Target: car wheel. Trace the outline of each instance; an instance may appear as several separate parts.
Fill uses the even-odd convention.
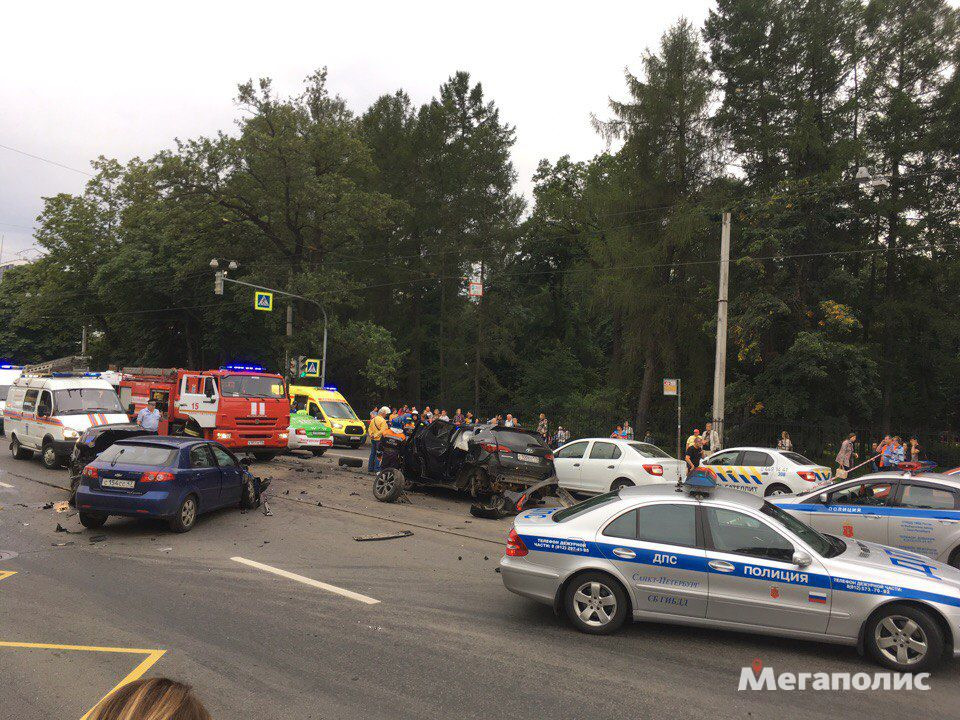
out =
[[[764,492],[765,497],[788,494],[791,494],[791,490],[788,486],[778,483],[774,483],[766,488]]]
[[[70,496],[68,502],[71,507],[76,507],[76,494],[82,478],[81,474],[78,473],[71,476],[70,491]]]
[[[948,564],[960,570],[960,547],[957,547],[949,557]]]
[[[51,443],[47,442],[42,447],[40,454],[40,460],[42,465],[47,469],[53,470],[59,468],[61,465],[60,459]]]
[[[33,457],[33,451],[22,447],[17,437],[13,436],[10,447],[13,458],[19,460],[27,460]]]
[[[378,501],[387,503],[391,503],[398,499],[404,488],[404,481],[402,472],[394,467],[379,471],[374,480],[373,489],[373,494]]]
[[[564,594],[564,606],[567,616],[578,630],[591,634],[608,634],[617,630],[625,621],[628,610],[628,602],[626,593],[621,584],[610,576],[601,572],[588,572],[574,578],[568,585]]]
[[[635,486],[635,483],[628,479],[624,478],[619,478],[612,483],[610,490],[611,492],[615,492],[625,487]]]
[[[176,514],[170,519],[169,524],[172,531],[180,533],[188,532],[195,524],[198,512],[197,501],[195,495],[188,495],[181,504]]]
[[[266,462],[271,460],[275,457],[276,453],[270,452],[253,452],[252,455],[257,461]]]
[[[96,529],[102,527],[108,519],[107,515],[92,514],[83,512],[79,512],[78,516],[80,523],[85,527],[89,529]]]
[[[865,644],[870,654],[882,665],[895,671],[912,672],[924,671],[932,667],[941,660],[944,648],[943,633],[938,623],[929,612],[913,606],[894,604],[885,607],[868,621],[865,633]]]
[[[311,449],[313,456],[317,457],[321,457],[325,454],[326,448],[314,448],[316,449]]]

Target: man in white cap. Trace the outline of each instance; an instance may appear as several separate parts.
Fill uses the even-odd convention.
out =
[[[371,448],[368,463],[368,473],[375,474],[379,471],[379,447],[383,434],[388,428],[388,424],[386,418],[390,413],[390,408],[384,405],[370,422],[369,432],[371,444]]]

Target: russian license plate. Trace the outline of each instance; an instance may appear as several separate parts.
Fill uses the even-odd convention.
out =
[[[518,458],[520,461],[536,463],[540,459],[536,456],[522,453],[518,453]]]
[[[262,440],[250,440],[247,445],[255,446],[260,445],[264,445],[266,441]]]
[[[101,478],[100,483],[102,487],[118,488],[123,489],[133,489],[137,481],[133,480],[114,478]]]

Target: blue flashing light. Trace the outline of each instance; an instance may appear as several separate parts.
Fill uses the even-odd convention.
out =
[[[265,372],[265,368],[261,365],[247,364],[230,364],[221,366],[221,370],[240,372]]]
[[[24,368],[21,366],[5,363],[0,365],[0,369],[5,370],[21,370]]]
[[[327,385],[329,386],[324,386],[322,389],[333,392],[338,392],[338,388],[335,386]]]
[[[688,474],[684,481],[684,485],[693,492],[708,492],[716,488],[716,480],[712,470],[704,468],[697,468]]]

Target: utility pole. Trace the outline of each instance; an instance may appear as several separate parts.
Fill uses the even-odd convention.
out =
[[[81,356],[86,358],[88,345],[87,338],[87,327],[85,324],[82,326],[81,349]]]
[[[720,266],[717,319],[717,331],[712,419],[714,428],[718,434],[721,449],[723,445],[725,403],[725,384],[728,302],[731,216],[730,212],[723,212],[722,223]]]

